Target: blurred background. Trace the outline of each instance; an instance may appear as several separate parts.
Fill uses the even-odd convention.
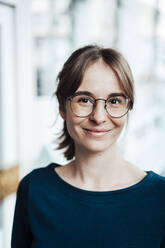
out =
[[[64,160],[63,151],[57,151],[57,134],[62,128],[62,120],[58,113],[58,105],[56,99],[51,97],[56,89],[56,77],[64,62],[75,49],[88,44],[96,44],[117,49],[125,56],[132,69],[135,81],[135,107],[130,116],[129,128],[121,135],[119,142],[124,157],[144,170],[152,170],[161,175],[165,175],[165,50],[165,1],[161,0],[17,0],[0,1],[0,248],[10,248],[10,243],[12,226],[18,181],[29,172],[36,168],[46,166],[52,162],[64,164],[69,161]]]

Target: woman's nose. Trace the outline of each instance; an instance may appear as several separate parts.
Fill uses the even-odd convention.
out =
[[[90,120],[92,120],[98,123],[98,124],[106,121],[108,117],[107,115],[108,115],[106,111],[105,105],[105,101],[98,101],[94,107],[93,111],[89,117],[90,117]]]

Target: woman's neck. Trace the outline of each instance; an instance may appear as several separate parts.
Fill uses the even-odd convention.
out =
[[[70,166],[72,173],[73,178],[80,181],[85,184],[91,183],[96,185],[100,185],[106,182],[110,182],[115,183],[120,180],[123,174],[126,169],[126,162],[121,156],[115,146],[111,151],[99,153],[92,154],[88,153],[85,154],[81,152],[76,151],[75,158],[70,164]]]

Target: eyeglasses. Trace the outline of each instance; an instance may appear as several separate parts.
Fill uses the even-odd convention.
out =
[[[92,114],[96,106],[96,101],[101,100],[105,102],[104,109],[105,107],[106,111],[111,117],[116,118],[120,118],[125,115],[126,115],[129,110],[129,105],[130,101],[131,101],[129,97],[128,97],[123,94],[118,94],[118,96],[109,97],[107,100],[99,98],[100,99],[96,99],[93,97],[88,95],[76,93],[73,94],[73,95],[67,98],[70,102],[70,106],[72,113],[79,117],[86,117]]]

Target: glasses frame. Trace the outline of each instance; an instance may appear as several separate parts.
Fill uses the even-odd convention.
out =
[[[74,113],[73,109],[72,108],[71,103],[74,97],[79,95],[80,96],[81,96],[81,94],[72,94],[74,95],[72,95],[68,97],[67,98],[68,101],[70,101],[70,108],[73,114],[78,117],[83,118],[90,116],[93,112],[96,106],[96,101],[101,100],[105,102],[104,107],[108,115],[112,117],[113,118],[120,118],[126,115],[130,109],[129,106],[126,112],[122,115],[118,117],[115,116],[115,117],[111,115],[108,111],[106,107],[106,105],[107,107],[106,102],[111,98],[113,97],[108,97],[107,99],[99,98],[96,99],[92,96],[86,95],[87,97],[89,97],[93,98],[93,108],[90,114],[89,114],[85,116],[80,116]],[[131,100],[129,97],[125,96],[123,97],[125,97],[127,101],[127,106],[128,104]],[[85,96],[83,93],[82,96]]]

